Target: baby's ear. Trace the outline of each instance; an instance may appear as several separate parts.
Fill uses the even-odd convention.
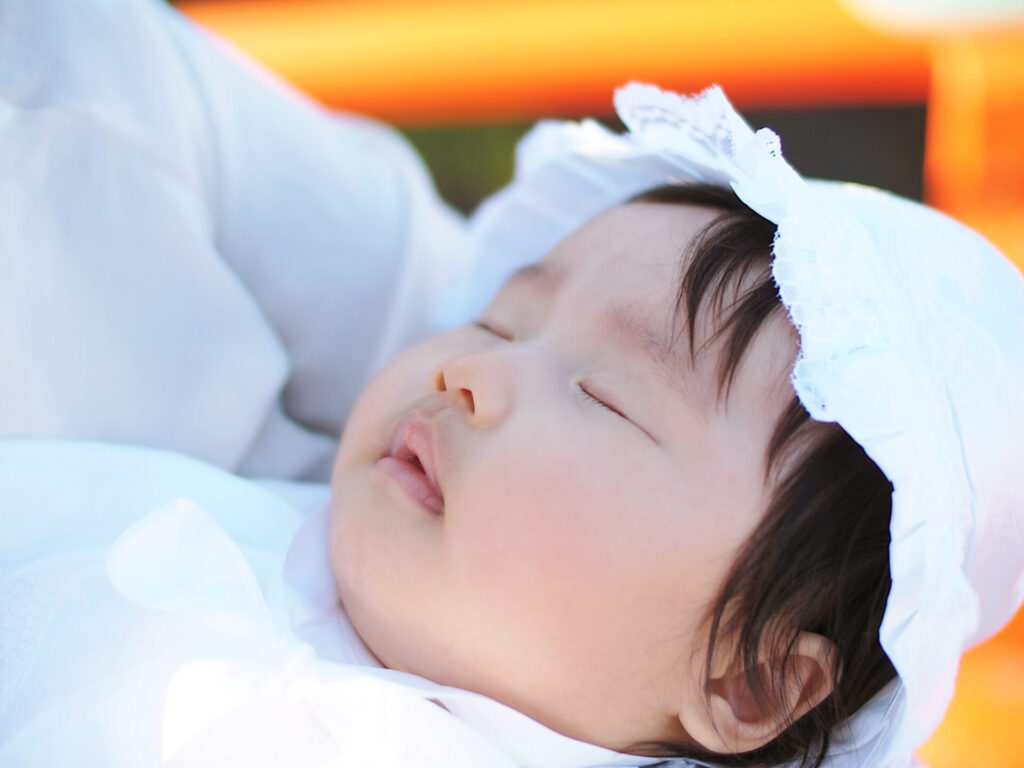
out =
[[[766,654],[753,672],[762,680],[767,699],[763,704],[759,702],[746,669],[731,666],[712,671],[709,681],[709,695],[704,712],[698,715],[691,709],[689,716],[680,718],[689,735],[710,751],[728,754],[747,752],[768,744],[788,726],[826,698],[833,690],[832,668],[835,649],[834,643],[819,635],[801,631],[787,659],[776,658]]]

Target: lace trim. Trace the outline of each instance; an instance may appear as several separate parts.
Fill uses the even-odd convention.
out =
[[[790,199],[805,187],[805,182],[783,158],[779,136],[766,127],[754,132],[733,108],[720,88],[714,85],[696,96],[687,98],[649,85],[632,83],[616,92],[615,103],[620,116],[630,131],[630,137],[639,147],[648,147],[660,154],[667,151],[687,174],[706,182],[732,186],[748,206],[769,220],[778,223]]]

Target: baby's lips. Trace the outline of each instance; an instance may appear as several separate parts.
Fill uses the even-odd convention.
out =
[[[437,478],[433,439],[433,430],[429,422],[425,421],[414,411],[403,417],[398,423],[388,444],[388,454],[396,458],[407,459],[414,457],[418,460],[428,480],[442,500],[443,494]]]

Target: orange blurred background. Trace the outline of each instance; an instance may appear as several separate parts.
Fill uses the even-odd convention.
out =
[[[611,90],[629,80],[643,80],[688,93],[719,82],[740,111],[924,104],[927,110],[923,162],[924,199],[984,233],[1021,267],[1024,260],[1024,15],[1016,23],[958,24],[921,29],[872,26],[834,0],[492,0],[186,0],[176,5],[327,106],[373,115],[401,127],[525,123],[541,117],[609,113]],[[1004,632],[964,656],[955,699],[942,725],[919,753],[933,768],[1024,768],[1024,612]]]
[[[874,28],[834,0],[489,0],[186,0],[179,7],[327,105],[372,115],[401,126],[513,122],[551,116],[608,113],[612,89],[630,79],[645,80],[687,93],[719,82],[740,110],[915,103],[928,103],[924,199],[985,233],[1020,265],[1024,263],[1024,133],[1017,128],[1024,116],[1024,27],[1003,22],[990,29],[963,24],[942,32],[911,34]]]

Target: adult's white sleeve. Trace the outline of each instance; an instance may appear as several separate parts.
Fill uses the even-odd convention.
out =
[[[437,331],[440,306],[462,267],[464,230],[461,220],[438,199],[422,163],[394,131],[365,119],[336,115],[317,107],[155,0],[0,0],[0,379],[0,434],[12,437],[83,437],[170,448],[245,474],[324,479],[347,412],[370,373],[399,348]]]

